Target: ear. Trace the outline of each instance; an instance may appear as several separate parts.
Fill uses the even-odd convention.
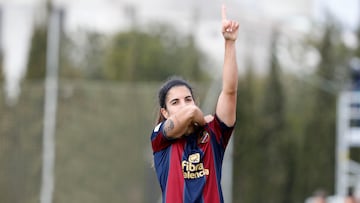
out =
[[[169,116],[168,112],[165,108],[161,108],[160,111],[164,118],[167,119]]]

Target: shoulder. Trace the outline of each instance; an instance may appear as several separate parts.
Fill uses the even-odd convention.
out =
[[[162,123],[157,124],[152,131],[151,137],[152,141],[156,136],[160,134],[162,130],[164,122],[160,122]]]
[[[159,132],[160,129],[163,123],[162,121],[161,123],[160,123],[157,125],[155,127],[153,131],[154,132],[156,133]]]
[[[210,126],[220,128],[225,130],[228,129],[233,129],[235,125],[231,126],[226,125],[218,116],[216,113],[213,117],[213,119],[207,124]]]

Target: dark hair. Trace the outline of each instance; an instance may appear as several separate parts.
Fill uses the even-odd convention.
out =
[[[168,92],[172,87],[179,86],[184,86],[188,88],[192,96],[193,96],[193,90],[189,83],[180,77],[176,76],[170,78],[163,84],[158,93],[159,104],[160,108],[165,108],[166,110],[166,97]],[[161,113],[161,111],[159,111],[159,114],[156,125],[157,124],[165,120],[165,119]]]
[[[173,87],[178,86],[185,86],[189,89],[192,96],[193,96],[193,92],[192,88],[189,84],[188,82],[187,82],[183,79],[179,77],[172,77],[166,81],[160,89],[158,95],[159,100],[159,104],[161,108],[166,108],[166,106],[165,102],[168,91]]]

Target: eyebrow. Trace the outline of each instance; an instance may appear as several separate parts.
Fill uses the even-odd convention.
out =
[[[177,101],[181,99],[178,98],[175,98],[171,100],[168,102],[171,103],[174,101]],[[193,96],[192,95],[189,95],[184,97],[186,99],[190,98],[193,99]]]

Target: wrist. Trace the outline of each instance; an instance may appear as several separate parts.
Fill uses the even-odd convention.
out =
[[[236,41],[234,40],[225,40],[225,48],[228,49],[235,49],[236,45]]]
[[[225,39],[225,43],[231,43],[235,44],[236,40],[237,39]]]

